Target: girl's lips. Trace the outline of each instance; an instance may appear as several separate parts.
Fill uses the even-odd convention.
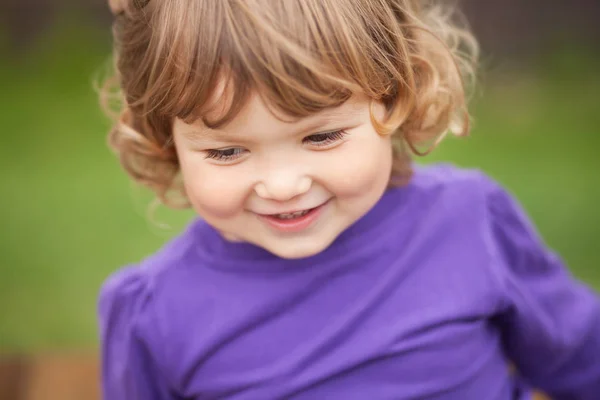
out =
[[[330,201],[328,201],[312,209],[303,215],[295,218],[285,219],[281,219],[271,215],[259,215],[259,218],[268,224],[272,228],[281,232],[299,232],[306,229],[314,223],[320,216],[324,207]]]

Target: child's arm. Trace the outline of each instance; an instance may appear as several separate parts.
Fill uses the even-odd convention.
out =
[[[175,396],[169,390],[153,349],[158,349],[161,344],[151,338],[158,328],[152,317],[151,300],[141,275],[137,269],[131,268],[117,273],[105,283],[100,294],[99,311],[102,351],[102,380],[103,400],[174,400]]]
[[[517,203],[503,190],[493,184],[488,194],[489,213],[491,230],[490,242],[497,273],[505,295],[503,311],[496,320],[501,330],[506,353],[517,368],[518,372],[533,385],[547,392],[553,399],[586,400],[600,400],[600,297],[589,288],[572,278],[557,256],[546,249]]]

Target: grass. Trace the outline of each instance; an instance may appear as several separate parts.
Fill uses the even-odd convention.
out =
[[[182,226],[192,213],[160,210],[158,218],[173,225],[173,229],[165,230],[151,224],[145,216],[150,195],[132,187],[105,145],[105,133],[110,125],[98,109],[95,94],[90,90],[93,74],[109,55],[108,37],[80,28],[67,27],[47,37],[19,61],[0,56],[0,72],[3,94],[0,98],[0,109],[3,132],[0,136],[0,179],[3,185],[0,207],[2,230],[0,275],[0,350],[11,351],[94,346],[96,342],[95,302],[99,285],[109,273],[124,264],[137,261],[158,247]],[[598,60],[577,54],[562,54],[547,60],[544,67],[534,67],[525,73],[497,76],[488,83],[482,96],[477,96],[474,109],[476,125],[471,137],[464,139],[448,139],[427,161],[449,160],[457,164],[482,168],[510,188],[523,203],[548,243],[560,253],[578,277],[600,290],[600,258],[596,247],[600,232],[600,178],[600,159],[595,155],[600,142],[597,132],[600,120],[596,102],[600,81],[596,75]]]

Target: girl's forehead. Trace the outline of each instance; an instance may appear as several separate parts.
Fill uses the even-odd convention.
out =
[[[339,115],[346,118],[353,109],[358,109],[367,99],[364,94],[353,94],[345,101],[338,105],[327,107],[304,117],[293,116],[279,108],[269,100],[269,96],[259,88],[254,87],[246,94],[244,103],[233,119],[226,124],[246,124],[256,120],[261,120],[275,119],[288,124],[300,123],[304,121],[329,115],[333,117]],[[229,111],[237,97],[243,94],[238,93],[235,79],[229,74],[222,73],[217,80],[214,87],[207,100],[199,122],[206,121],[217,121],[222,119]]]
[[[187,124],[180,120],[175,125],[187,136],[219,137],[223,136],[236,137],[259,137],[267,133],[287,133],[291,135],[302,132],[311,132],[329,128],[336,129],[341,129],[348,125],[364,118],[364,114],[368,109],[369,100],[364,96],[355,95],[341,105],[325,109],[305,117],[294,117],[285,114],[271,106],[267,105],[258,92],[253,92],[238,114],[227,123],[217,129],[213,129],[205,125],[202,118],[195,121],[191,124]],[[212,110],[206,114],[206,119],[217,119],[221,117],[221,113],[226,112],[228,99],[227,95],[223,95],[220,100],[214,103]]]

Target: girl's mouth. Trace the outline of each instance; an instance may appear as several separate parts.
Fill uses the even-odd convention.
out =
[[[308,228],[320,217],[323,207],[329,202],[325,202],[319,206],[309,209],[288,213],[265,215],[259,215],[259,217],[271,227],[280,232],[299,232]]]

